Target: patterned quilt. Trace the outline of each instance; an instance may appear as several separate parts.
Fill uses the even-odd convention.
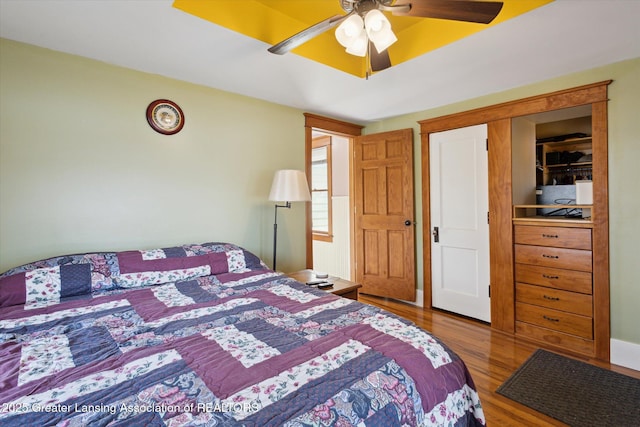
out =
[[[0,275],[0,426],[132,426],[359,426],[484,425],[483,410],[468,371],[461,359],[433,336],[408,321],[380,309],[306,286],[266,267],[254,254],[230,243],[208,243],[151,250],[85,254],[51,258],[12,269]]]

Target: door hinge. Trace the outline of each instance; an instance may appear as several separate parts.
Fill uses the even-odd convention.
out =
[[[487,224],[491,223],[490,222],[490,214],[491,213],[487,212]]]
[[[489,285],[488,289],[489,299],[491,296],[491,285]]]
[[[487,137],[486,140],[486,151],[488,151],[489,146],[488,144],[489,142]]]

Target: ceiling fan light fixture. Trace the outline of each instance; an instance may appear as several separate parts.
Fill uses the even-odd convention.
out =
[[[353,14],[342,22],[336,29],[335,34],[337,41],[343,46],[348,49],[355,43],[358,38],[366,37],[363,18],[356,14]]]
[[[379,54],[398,40],[393,32],[389,21],[380,10],[374,9],[367,12],[363,17],[358,14],[353,14],[343,21],[336,29],[335,34],[337,41],[346,48],[346,52],[353,55],[363,57],[367,55],[368,43],[371,40]]]
[[[360,62],[349,61],[349,68],[358,68],[351,74],[362,75],[362,69],[366,70],[366,77],[371,72],[381,71],[392,66],[388,50],[398,39],[392,29],[391,23],[387,17],[388,13],[398,16],[408,16],[414,18],[426,18],[485,24],[491,23],[501,12],[504,2],[492,0],[338,0],[340,6],[346,14],[331,16],[295,34],[268,48],[269,53],[283,54],[292,50],[331,29],[335,29],[336,40],[345,48],[347,53],[367,58],[367,68],[360,67]],[[529,0],[533,2],[547,3],[554,0]],[[346,68],[336,67],[348,72]],[[330,64],[323,60],[319,62]],[[504,18],[509,19],[513,14]],[[529,10],[539,6],[532,6]],[[179,2],[188,0],[175,0]]]
[[[368,43],[368,39],[365,31],[363,31],[352,41],[351,45],[346,48],[346,52],[353,55],[362,57],[366,56],[367,52]]]
[[[380,10],[374,9],[367,13],[364,19],[365,28],[369,39],[374,45],[379,54],[397,41],[397,38],[393,32],[389,21],[385,15]]]

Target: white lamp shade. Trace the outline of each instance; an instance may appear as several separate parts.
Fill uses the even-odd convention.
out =
[[[275,173],[269,197],[269,200],[274,201],[286,201],[290,202],[301,201],[310,201],[311,198],[306,177],[303,171],[295,170],[280,170]]]
[[[383,51],[397,41],[397,38],[393,32],[389,21],[380,10],[375,9],[368,12],[364,20],[367,35],[379,53]]]
[[[358,37],[365,33],[363,19],[358,15],[354,14],[341,23],[336,29],[335,34],[337,41],[343,46],[348,49]]]
[[[346,52],[353,55],[363,57],[366,55],[367,51],[368,41],[367,36],[364,29],[357,38],[353,40],[350,46],[346,48]]]

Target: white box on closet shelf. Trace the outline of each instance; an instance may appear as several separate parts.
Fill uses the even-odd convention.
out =
[[[581,205],[593,205],[593,184],[591,180],[577,180],[576,183],[576,204]],[[591,216],[591,209],[582,209],[582,217],[587,218]]]

